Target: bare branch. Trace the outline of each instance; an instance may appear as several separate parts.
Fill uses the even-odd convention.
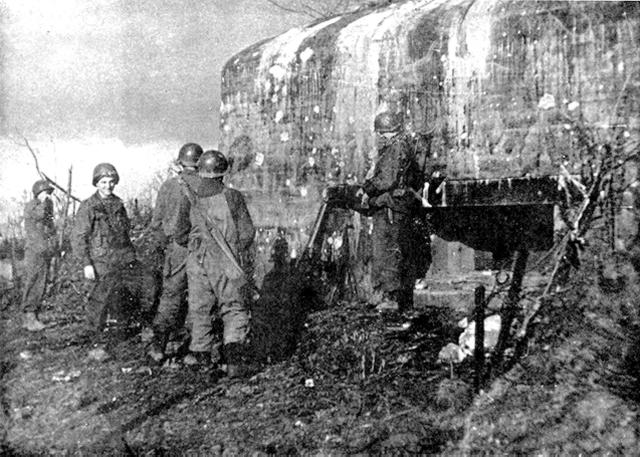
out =
[[[42,178],[47,180],[56,188],[76,201],[81,202],[81,200],[73,195],[49,177],[40,169],[38,159],[36,154],[34,150],[31,146],[27,138],[23,136],[24,144],[30,152],[34,160],[36,169],[38,173]]]
[[[322,11],[316,8],[310,3],[307,2],[303,5],[307,10],[311,11],[310,16],[312,12],[314,14],[316,18],[320,18],[325,17],[330,13]]]
[[[288,7],[279,3],[274,0],[267,0],[267,2],[285,11],[294,13],[298,14],[302,14],[313,18],[317,17],[307,12],[299,10],[294,8]]]

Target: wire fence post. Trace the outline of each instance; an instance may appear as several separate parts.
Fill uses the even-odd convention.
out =
[[[485,357],[484,352],[484,320],[485,312],[484,308],[485,304],[485,287],[481,285],[475,288],[475,307],[474,311],[475,327],[475,344],[474,353],[475,371],[474,388],[476,393],[479,391],[483,383]]]

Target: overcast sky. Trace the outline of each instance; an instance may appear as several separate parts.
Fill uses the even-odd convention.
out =
[[[15,128],[33,135],[74,137],[88,132],[117,136],[127,144],[154,140],[159,137],[202,138],[212,141],[216,134],[221,67],[228,58],[245,47],[259,40],[282,32],[305,21],[303,17],[283,13],[263,0],[4,0],[2,53],[3,63],[3,127],[5,132]]]
[[[70,162],[74,162],[75,171],[85,174],[98,161],[109,159],[111,150],[117,166],[127,166],[133,152],[160,148],[164,159],[185,141],[196,141],[209,148],[217,145],[220,78],[221,67],[233,55],[251,44],[307,22],[308,18],[283,12],[262,0],[0,0],[1,16],[0,58],[2,77],[0,81],[0,157],[3,169],[0,173],[0,194],[3,198],[29,187],[37,177],[28,152],[15,144],[16,132],[29,138],[43,151],[43,164],[56,169],[48,169],[49,174],[63,177]],[[6,170],[15,160],[32,169]],[[137,155],[143,167],[149,168],[147,156],[142,151]],[[155,165],[164,165],[167,160],[160,160]],[[128,154],[127,161],[117,158]],[[20,185],[16,184],[17,175],[21,177]]]

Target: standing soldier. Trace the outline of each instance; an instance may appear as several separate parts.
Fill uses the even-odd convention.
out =
[[[189,238],[189,253],[187,261],[189,309],[189,317],[192,328],[190,352],[183,361],[188,365],[207,364],[211,362],[211,352],[213,340],[212,317],[218,314],[223,323],[223,355],[227,364],[227,374],[231,377],[243,375],[247,367],[245,362],[250,316],[246,305],[245,290],[248,283],[247,276],[243,269],[246,257],[253,242],[255,230],[244,199],[241,193],[224,185],[223,178],[230,166],[226,158],[220,151],[210,150],[203,153],[198,162],[198,173],[201,179],[191,203],[190,217],[192,228]]]
[[[153,321],[154,338],[147,354],[158,363],[164,358],[164,352],[170,331],[176,330],[183,324],[187,311],[187,282],[186,261],[188,252],[186,247],[191,226],[189,218],[190,204],[188,191],[182,181],[190,188],[196,189],[198,180],[196,165],[203,151],[200,145],[193,143],[187,143],[180,149],[177,161],[181,169],[179,176],[171,177],[165,181],[159,189],[150,229],[154,232],[157,244],[164,252],[163,287],[157,313]]]
[[[383,300],[378,309],[406,311],[413,306],[413,287],[419,273],[424,271],[424,266],[430,259],[428,238],[425,234],[420,200],[415,196],[422,187],[422,172],[415,159],[415,146],[413,140],[407,135],[401,133],[403,125],[400,115],[384,112],[375,117],[374,128],[379,137],[378,159],[371,173],[364,182],[364,190],[369,200],[369,205],[374,211],[372,217],[373,226],[372,241],[372,281],[374,289],[382,293]]]
[[[114,166],[109,163],[100,163],[94,169],[92,182],[98,191],[81,203],[76,215],[72,235],[73,250],[84,266],[84,277],[93,284],[89,299],[88,320],[94,330],[100,331],[105,327],[108,314],[113,313],[119,317],[127,320],[141,315],[141,311],[148,313],[152,311],[156,288],[153,276],[137,261],[134,247],[130,238],[130,222],[122,200],[112,192],[119,181],[119,176]],[[138,301],[134,308],[125,308],[124,297]]]
[[[25,256],[25,264],[26,278],[24,286],[22,304],[23,314],[23,327],[29,331],[39,331],[44,329],[45,325],[37,317],[45,292],[50,264],[56,248],[56,231],[53,221],[53,204],[51,196],[54,189],[48,180],[38,180],[33,184],[32,189],[34,198],[26,204],[24,213],[26,237]]]

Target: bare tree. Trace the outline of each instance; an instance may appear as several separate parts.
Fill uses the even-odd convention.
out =
[[[399,0],[266,0],[271,4],[284,11],[295,13],[307,16],[313,19],[319,19],[341,14],[349,13],[364,8],[371,8],[396,2]]]

